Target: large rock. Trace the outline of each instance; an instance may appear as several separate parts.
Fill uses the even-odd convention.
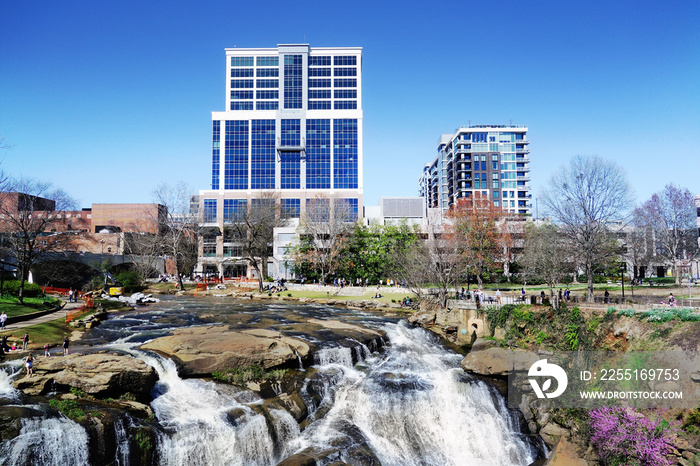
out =
[[[31,377],[25,377],[13,383],[15,387],[30,395],[39,395],[47,393],[56,385],[74,387],[94,396],[117,396],[129,392],[137,396],[147,396],[157,381],[157,372],[141,360],[128,356],[113,354],[96,354],[80,355],[76,354],[62,357],[36,358],[34,366],[35,375]]]
[[[497,377],[506,377],[511,374],[512,370],[521,370],[528,367],[539,359],[537,353],[523,350],[498,347],[494,341],[488,340],[478,339],[474,344],[471,351],[463,360],[461,364],[465,371],[479,375]]]
[[[302,340],[286,336],[279,332],[266,329],[233,330],[226,326],[202,326],[177,329],[170,335],[156,339],[141,346],[141,349],[154,351],[171,358],[178,364],[181,374],[187,376],[200,376],[231,368],[257,364],[266,369],[272,367],[295,364],[299,357],[305,358],[310,350],[309,345]]]
[[[550,455],[549,459],[545,464],[545,466],[587,466],[589,462],[579,457],[573,445],[563,437],[561,437],[554,450]]]

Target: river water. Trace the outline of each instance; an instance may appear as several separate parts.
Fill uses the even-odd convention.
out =
[[[319,465],[340,461],[350,464],[413,465],[528,465],[543,454],[538,443],[522,433],[517,416],[507,409],[503,398],[494,388],[464,373],[460,366],[461,356],[443,347],[433,334],[384,315],[315,305],[235,304],[221,298],[176,298],[149,307],[147,311],[116,315],[88,333],[82,344],[128,352],[154,367],[159,375],[151,404],[157,422],[156,457],[159,465],[274,465],[293,455],[313,456]],[[340,346],[335,341],[313,340],[320,349],[315,356],[315,364],[301,394],[310,410],[303,429],[287,411],[264,405],[264,401],[253,391],[199,379],[181,379],[173,361],[137,349],[140,344],[180,327],[209,324],[213,318],[226,321],[226,315],[275,327],[308,318],[331,318],[383,329],[387,335],[386,345],[375,351],[361,344]],[[22,419],[21,435],[0,444],[0,465],[52,464],[69,465],[89,464],[87,436],[82,426],[41,406],[30,405],[10,386],[20,367],[16,363],[0,366],[0,410],[19,405],[40,414]],[[127,430],[138,422],[127,415],[114,424],[117,443],[114,465],[139,464],[129,453]]]

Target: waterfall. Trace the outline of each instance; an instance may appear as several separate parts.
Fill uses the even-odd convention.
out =
[[[0,399],[4,398],[13,401],[19,401],[21,392],[14,388],[12,381],[20,375],[23,367],[23,360],[18,359],[0,367]]]
[[[382,465],[422,464],[427,465],[526,465],[534,461],[536,454],[512,422],[501,398],[495,403],[489,386],[465,374],[459,366],[460,356],[445,350],[424,329],[413,329],[403,323],[388,327],[389,338],[392,343],[384,354],[371,356],[366,372],[346,373],[347,380],[339,381],[334,390],[334,402],[326,415],[312,423],[295,444],[299,450],[310,448],[318,452],[326,450],[352,436],[354,442],[367,444]]]
[[[127,429],[131,424],[131,418],[127,413],[124,420],[120,418],[114,421],[115,439],[116,446],[115,459],[115,464],[118,466],[128,466],[130,463],[130,441]],[[128,426],[124,424],[128,422]]]
[[[81,426],[65,417],[58,418],[28,418],[22,419],[22,425],[19,436],[2,444],[0,448],[0,464],[10,466],[40,465],[45,466],[88,465],[88,435]]]
[[[194,379],[184,380],[178,376],[173,360],[158,358],[140,353],[141,358],[156,369],[160,378],[155,389],[155,397],[151,405],[163,430],[158,436],[158,447],[161,464],[168,465],[254,465],[276,464],[287,451],[286,445],[300,434],[298,425],[285,410],[268,410],[269,420],[260,412],[265,410],[259,399],[249,392],[243,392],[231,386]]]
[[[331,348],[322,349],[316,352],[314,356],[314,359],[317,365],[324,366],[332,364],[337,364],[346,367],[353,367],[352,348],[339,346]]]

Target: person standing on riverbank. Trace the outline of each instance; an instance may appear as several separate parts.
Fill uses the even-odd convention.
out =
[[[62,346],[63,348],[63,352],[64,356],[69,354],[69,340],[67,336],[64,339]]]
[[[27,377],[31,377],[33,374],[33,358],[32,354],[29,354],[25,360],[25,367],[27,371]]]
[[[27,347],[29,341],[29,337],[27,332],[26,332],[22,340],[22,349],[26,351]]]
[[[2,330],[5,330],[6,322],[8,318],[8,317],[4,311],[0,315],[0,325]]]
[[[45,353],[45,357],[49,357],[50,356],[50,352],[49,351],[50,347],[49,343],[46,343],[44,347]]]

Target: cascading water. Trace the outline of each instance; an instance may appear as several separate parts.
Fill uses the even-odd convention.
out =
[[[12,382],[21,372],[23,365],[22,360],[17,360],[9,364],[7,364],[0,368],[0,399],[5,399],[13,401],[19,400],[20,392],[13,387]]]
[[[320,465],[342,460],[350,464],[414,465],[527,465],[541,454],[519,430],[519,425],[510,415],[501,396],[489,386],[465,374],[460,367],[461,356],[444,349],[430,332],[377,316],[361,317],[364,325],[387,331],[389,344],[379,337],[365,345],[357,341],[344,341],[341,347],[336,340],[320,338],[311,342],[318,348],[314,355],[315,368],[305,371],[306,381],[298,392],[308,410],[304,432],[288,412],[265,402],[252,392],[227,385],[195,379],[180,379],[173,361],[134,350],[142,342],[168,333],[172,328],[200,324],[198,315],[178,303],[173,314],[142,313],[108,321],[91,334],[94,341],[115,350],[130,352],[155,368],[159,376],[151,406],[158,421],[151,426],[156,435],[156,461],[164,465],[272,465],[296,453],[306,452],[317,458]],[[87,448],[88,437],[84,429],[66,418],[38,408],[36,416],[23,419],[20,436],[0,444],[0,465],[55,464],[88,464]],[[136,458],[131,457],[129,433],[138,422],[126,415],[114,423],[115,465],[133,464]],[[22,365],[20,360],[12,366],[4,365],[0,374],[0,398],[16,404],[21,398],[11,383]],[[329,319],[358,318],[349,312],[317,306],[304,306],[294,310],[300,314]],[[257,319],[261,319],[265,310],[251,307]],[[303,370],[301,358],[297,355],[299,368]]]
[[[29,418],[23,419],[20,433],[17,437],[0,445],[0,464],[9,466],[22,465],[62,466],[71,465],[88,465],[88,451],[87,447],[88,437],[84,429],[79,425],[64,417],[59,418]]]
[[[391,344],[384,354],[373,356],[356,369],[343,368],[344,377],[334,389],[334,401],[332,407],[324,417],[312,423],[295,443],[299,451],[305,449],[320,452],[348,442],[342,439],[352,436],[355,442],[365,442],[382,465],[526,465],[532,462],[537,454],[518,431],[500,397],[495,399],[487,385],[464,374],[459,366],[460,356],[442,349],[425,330],[409,328],[405,323],[389,326],[388,332]],[[319,369],[337,372],[337,364]],[[347,460],[347,454],[341,451],[340,460]]]
[[[269,409],[269,421],[254,408],[262,405],[251,392],[241,391],[229,386],[194,379],[184,380],[179,377],[174,363],[169,360],[141,354],[141,358],[157,370],[160,379],[155,389],[156,396],[151,405],[163,430],[158,439],[158,446],[160,463],[166,465],[259,465],[274,464],[288,453],[285,447],[291,439],[299,436],[299,428],[296,422],[286,411]]]

